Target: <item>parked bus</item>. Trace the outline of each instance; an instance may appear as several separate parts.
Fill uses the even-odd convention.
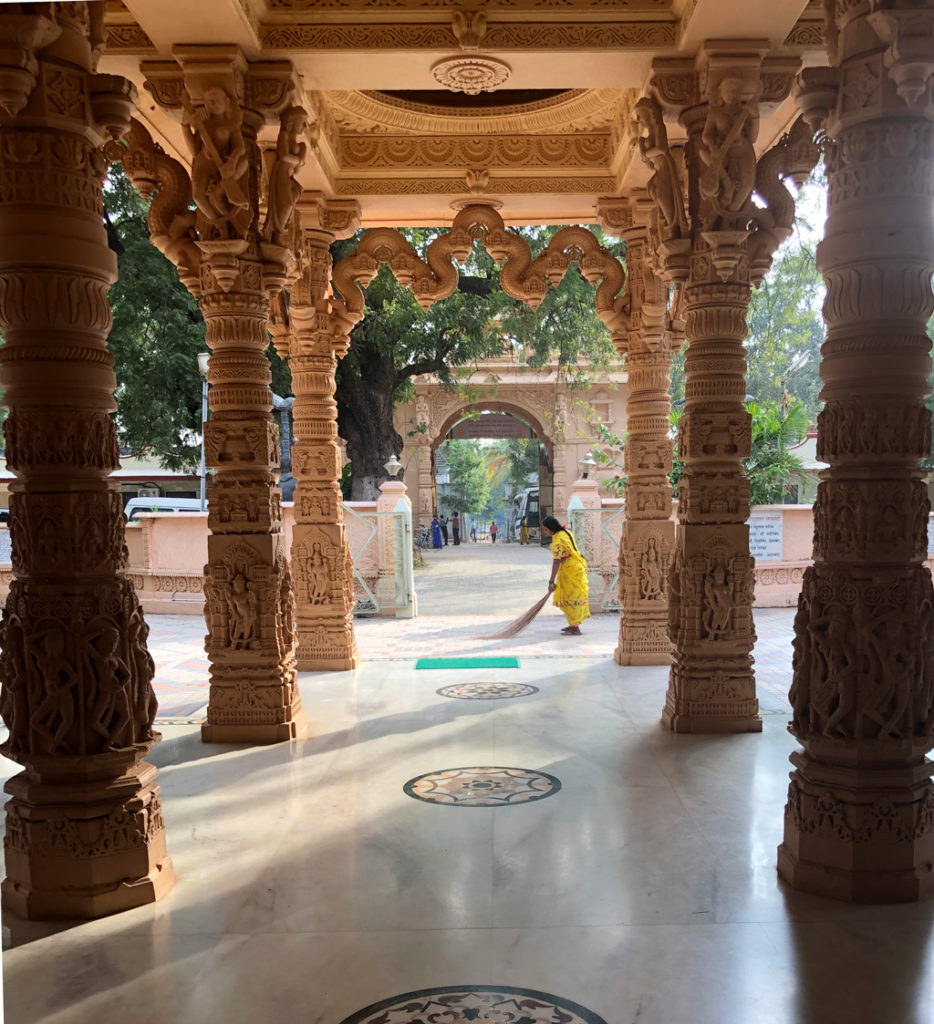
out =
[[[539,487],[528,487],[522,491],[514,498],[513,507],[513,529],[515,538],[518,539],[521,520],[525,517],[527,526],[530,531],[538,531],[540,524]]]

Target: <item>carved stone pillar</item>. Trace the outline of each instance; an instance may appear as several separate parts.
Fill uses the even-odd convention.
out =
[[[696,72],[692,61],[656,61],[653,86],[665,109],[677,115],[688,136],[685,154],[688,203],[685,212],[677,162],[671,155],[659,104],[647,96],[636,107],[644,132],[639,149],[655,171],[648,187],[659,213],[659,250],[667,280],[684,282],[687,353],[685,366],[686,400],[678,444],[686,467],[679,483],[679,527],[670,581],[669,626],[674,656],[662,722],[678,732],[737,732],[761,730],[752,664],[754,563],[748,551],[749,486],[741,462],[750,452],[750,418],[744,407],[746,317],[754,276],[766,265],[765,253],[777,233],[759,233],[757,218],[772,214],[755,206],[751,192],[758,187],[755,147],[760,105],[778,102],[787,95],[795,62],[764,57],[759,43],[736,42],[725,52],[705,49]]]
[[[25,768],[7,783],[4,905],[27,918],[94,918],[160,899],[175,881],[166,846],[156,769],[142,760],[160,737],[152,729],[156,705],[151,683],[155,668],[146,646],[148,631],[132,583],[127,579],[122,502],[109,473],[118,468],[113,363],[105,345],[112,321],[106,293],[118,272],[102,223],[101,186],[108,165],[101,147],[128,129],[136,91],[126,79],[93,73],[102,38],[102,7],[82,4],[41,5],[9,4],[0,9],[0,323],[6,342],[0,352],[0,378],[10,414],[4,426],[7,465],[16,478],[10,488],[10,527],[14,578],[3,614],[0,709],[10,732],[1,752]]]
[[[205,319],[207,344],[212,353],[209,368],[211,418],[205,429],[206,462],[215,472],[208,490],[208,563],[205,569],[206,648],[211,662],[210,699],[202,737],[207,742],[273,742],[293,738],[303,730],[305,721],[296,680],[293,596],[282,531],[280,493],[272,473],[279,461],[277,431],[271,416],[270,369],[264,352],[268,345],[269,295],[276,296],[285,282],[288,265],[288,231],[298,188],[293,178],[304,157],[304,110],[288,106],[294,91],[291,67],[284,63],[249,65],[234,47],[177,47],[177,62],[146,63],[147,87],[164,107],[180,117],[191,156],[190,184],[179,165],[144,144],[132,145],[124,163],[133,180],[159,190],[149,217],[154,242],[179,266],[180,276],[197,296]],[[260,154],[256,139],[258,128],[271,117],[281,121],[277,157],[270,169],[265,222],[260,221]]]
[[[654,209],[650,200],[631,202],[624,224],[616,228],[626,242],[629,306],[628,332],[615,334],[614,341],[625,359],[629,388],[624,466],[627,476],[626,506],[619,551],[619,590],[621,610],[619,641],[613,659],[620,665],[670,664],[671,660],[668,633],[668,574],[674,548],[675,528],[670,518],[672,491],[668,475],[672,467],[672,446],[669,433],[671,355],[674,347],[668,308],[668,285],[657,276],[650,261],[652,243],[648,229]]]
[[[903,10],[881,3],[838,4],[827,33],[832,67],[808,69],[799,81],[799,102],[813,128],[825,132],[829,186],[828,220],[817,258],[828,288],[824,309],[828,327],[821,370],[825,407],[819,419],[819,457],[827,462],[815,506],[814,565],[806,571],[795,624],[792,732],[804,748],[794,754],[778,873],[795,888],[857,902],[908,902],[934,895],[934,766],[925,756],[934,739],[934,592],[925,562],[929,504],[918,463],[930,448],[930,414],[924,406],[930,344],[924,327],[934,308],[930,286],[934,260],[934,124],[934,3]]]
[[[331,270],[330,243],[338,237],[348,237],[358,224],[359,210],[357,203],[308,198],[301,201],[300,274],[290,293],[290,361],[295,399],[293,410],[296,439],[292,457],[296,477],[295,518],[291,556],[296,590],[298,665],[301,670],[350,670],[360,662],[353,629],[354,588],[352,559],[343,521],[342,497],[340,488],[341,456],[337,441],[337,405],[334,397],[337,359],[347,353],[351,325],[332,309],[329,297]]]

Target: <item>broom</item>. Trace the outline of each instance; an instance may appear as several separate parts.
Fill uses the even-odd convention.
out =
[[[483,636],[482,639],[503,639],[512,637],[516,635],[529,625],[536,616],[540,612],[551,595],[550,591],[537,602],[532,607],[495,634]]]

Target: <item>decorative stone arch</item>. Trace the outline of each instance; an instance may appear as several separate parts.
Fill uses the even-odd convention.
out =
[[[553,427],[548,426],[540,410],[534,410],[527,401],[491,397],[468,400],[462,400],[454,410],[446,414],[438,430],[427,435],[432,451],[436,451],[438,447],[446,438],[447,433],[465,417],[465,413],[472,411],[509,413],[528,423],[535,432],[539,441],[546,446],[549,456],[553,455],[555,441]]]

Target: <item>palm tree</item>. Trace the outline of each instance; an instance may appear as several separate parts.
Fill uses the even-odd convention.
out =
[[[800,458],[788,449],[800,443],[806,434],[808,423],[807,415],[802,405],[797,402],[790,404],[784,417],[780,405],[759,405],[751,401],[745,406],[752,417],[751,451],[749,457],[743,460],[745,472],[750,481],[750,503],[754,505],[781,503],[786,490],[791,483],[803,480],[804,466]]]
[[[788,449],[803,441],[809,423],[804,407],[796,402],[789,405],[783,418],[781,405],[748,402],[745,407],[752,417],[751,430],[751,449],[749,457],[743,460],[744,470],[750,481],[750,505],[781,503],[787,486],[803,479],[805,468],[800,458]],[[676,444],[671,480],[677,492],[677,482],[683,472],[684,464],[678,457]],[[671,421],[676,435],[684,412],[683,407],[674,407],[671,412]]]

